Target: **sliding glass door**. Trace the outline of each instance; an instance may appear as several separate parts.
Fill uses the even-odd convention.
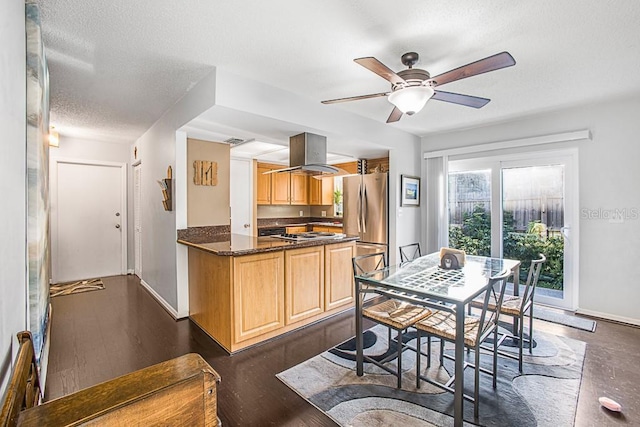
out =
[[[575,168],[575,156],[566,153],[546,154],[531,154],[468,160],[450,161],[448,177],[449,245],[464,250],[470,254],[498,256],[522,260],[520,283],[525,284],[530,261],[542,253],[548,258],[542,270],[536,293],[536,301],[564,308],[575,308],[577,304],[574,282],[577,253],[577,242],[573,241],[570,231],[572,223],[577,225]]]
[[[491,256],[491,169],[479,169],[477,170],[465,170],[457,172],[450,172],[448,178],[449,235],[449,246],[456,248],[464,248],[467,253],[482,256]]]

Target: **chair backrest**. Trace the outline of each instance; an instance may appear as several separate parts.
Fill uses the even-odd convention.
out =
[[[477,342],[481,342],[485,334],[493,330],[493,328],[497,327],[508,278],[513,273],[509,270],[507,270],[490,279],[491,285],[485,293],[483,300],[483,305],[480,317],[480,323],[481,327],[478,329]],[[488,310],[489,302],[492,298],[496,303],[496,311]]]
[[[522,304],[521,309],[524,310],[526,304],[533,300],[535,289],[538,282],[539,277],[542,265],[546,260],[545,254],[539,254],[540,259],[532,260],[531,262],[526,283],[525,288],[522,299]]]
[[[399,247],[400,257],[400,262],[408,262],[420,257],[421,257],[421,251],[419,242],[406,245]]]
[[[370,273],[376,271],[381,270],[387,267],[386,253],[382,252],[377,253],[373,253],[364,255],[357,256],[352,258],[352,263],[354,276]]]

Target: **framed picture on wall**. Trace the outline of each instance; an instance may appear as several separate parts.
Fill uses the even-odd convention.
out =
[[[406,175],[401,175],[401,206],[420,206],[420,178]]]

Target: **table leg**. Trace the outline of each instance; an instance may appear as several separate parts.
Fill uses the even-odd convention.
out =
[[[456,305],[456,328],[455,351],[455,369],[454,373],[455,377],[454,382],[454,427],[463,427],[463,404],[464,382],[464,326],[465,308],[464,304],[461,303]]]
[[[512,269],[513,277],[513,292],[514,296],[519,296],[519,265]],[[519,321],[517,317],[513,317],[513,336],[518,336],[519,331],[519,327],[518,325]],[[522,340],[522,336],[517,339]]]
[[[357,376],[363,376],[363,346],[362,315],[362,307],[363,301],[362,301],[360,289],[361,285],[359,281],[355,279],[355,298],[356,296],[355,304],[356,326],[356,366]]]

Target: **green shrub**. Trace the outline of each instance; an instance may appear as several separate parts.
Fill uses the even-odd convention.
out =
[[[537,259],[540,253],[544,254],[547,259],[541,271],[538,286],[559,290],[563,289],[563,260],[564,242],[562,236],[548,236],[542,232],[544,229],[539,222],[532,222],[528,225],[526,233],[516,232],[513,226],[513,213],[508,211],[503,213],[503,257],[520,260],[522,264],[520,271],[520,283],[525,283],[528,273],[530,263],[532,259]],[[482,205],[476,205],[472,213],[464,213],[462,225],[450,225],[449,230],[449,241],[451,247],[464,250],[468,255],[491,256],[491,237],[490,233],[491,217]]]

